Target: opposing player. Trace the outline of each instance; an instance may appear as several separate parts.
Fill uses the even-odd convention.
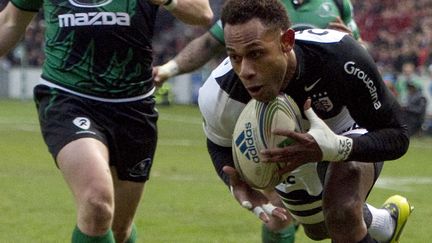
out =
[[[47,145],[74,197],[77,210],[77,224],[72,235],[72,242],[126,242],[131,243],[136,241],[136,230],[133,224],[134,216],[151,169],[157,140],[157,112],[154,108],[152,68],[152,48],[151,43],[157,11],[161,5],[183,21],[190,24],[210,25],[213,15],[208,0],[133,0],[129,1],[95,0],[12,0],[0,14],[0,56],[4,55],[22,36],[31,20],[41,7],[44,11],[46,27],[45,38],[46,43],[45,52],[46,59],[39,84],[35,87],[34,92],[42,133]]]
[[[360,32],[354,19],[353,8],[350,0],[281,0],[288,13],[293,24],[294,29],[299,30],[309,28],[331,28],[347,32],[351,34],[360,41]],[[224,47],[225,43],[221,21],[219,20],[205,33],[191,42],[172,59],[165,64],[154,68],[158,70],[155,79],[156,85],[160,86],[168,79],[174,76],[190,72],[206,64],[212,58],[224,53]]]
[[[276,0],[228,0],[223,7],[222,16],[228,59],[215,69],[199,91],[199,105],[205,121],[204,126],[209,153],[221,177],[228,181],[234,195],[242,206],[246,205],[255,211],[260,208],[261,215],[271,214],[281,222],[285,219],[278,214],[284,209],[266,210],[264,196],[241,181],[233,166],[231,147],[232,133],[237,117],[251,97],[264,102],[271,100],[281,92],[290,95],[300,108],[304,106],[304,123],[309,129],[306,134],[287,131],[274,131],[279,135],[291,137],[297,142],[290,146],[261,151],[268,161],[287,163],[287,170],[280,173],[290,173],[289,179],[275,188],[291,215],[302,224],[308,237],[315,240],[331,238],[333,242],[398,242],[412,209],[405,197],[396,195],[389,198],[380,209],[365,203],[370,192],[381,171],[384,160],[393,160],[401,157],[408,150],[409,140],[406,126],[402,121],[400,106],[384,84],[372,59],[361,45],[348,34],[327,29],[311,29],[295,33],[290,27],[290,22],[282,5]]]

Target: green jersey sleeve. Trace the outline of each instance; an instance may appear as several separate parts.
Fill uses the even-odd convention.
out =
[[[18,8],[25,11],[36,12],[38,12],[40,8],[41,8],[43,4],[43,0],[11,0],[11,3]]]
[[[354,11],[353,6],[350,0],[343,0],[343,10],[341,14],[341,17],[344,23],[351,29],[353,36],[355,39],[359,39],[360,37],[360,32],[358,27],[354,19]]]
[[[209,29],[210,34],[222,44],[225,45],[224,36],[223,32],[222,23],[220,19]]]

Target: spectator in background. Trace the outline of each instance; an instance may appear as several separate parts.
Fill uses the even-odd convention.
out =
[[[406,84],[408,92],[407,98],[407,102],[405,106],[403,106],[404,116],[406,120],[408,126],[408,130],[409,136],[420,135],[419,131],[420,132],[425,119],[426,110],[427,102],[426,97],[423,95],[422,90],[419,85],[411,81]]]
[[[408,83],[412,83],[416,84],[416,86],[421,88],[422,86],[422,80],[418,74],[416,72],[416,68],[414,63],[412,62],[407,62],[402,65],[402,74],[398,76],[395,87],[398,94],[398,99],[401,104],[403,106],[407,104],[408,95],[407,86]]]

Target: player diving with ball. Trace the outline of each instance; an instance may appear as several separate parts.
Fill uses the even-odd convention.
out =
[[[290,27],[289,18],[278,0],[227,0],[224,5],[221,16],[224,32],[228,57],[213,71],[200,90],[199,107],[205,121],[204,126],[209,154],[219,175],[230,188],[234,196],[242,206],[254,212],[274,231],[292,217],[303,226],[307,236],[314,240],[330,239],[334,242],[399,242],[402,231],[412,211],[412,207],[404,197],[397,195],[391,196],[379,209],[365,202],[381,171],[385,161],[396,160],[405,154],[409,145],[407,127],[401,116],[401,107],[386,87],[373,60],[364,48],[348,34],[328,29],[311,29],[295,32]],[[243,181],[234,168],[231,145],[234,126],[241,111],[252,98],[262,102],[268,102],[282,92],[293,98],[298,107],[303,108],[302,119],[308,129],[305,134],[286,130],[274,130],[275,134],[285,136],[295,140],[294,144],[281,148],[266,149],[259,152],[269,162],[282,162],[287,165],[280,173],[290,173],[290,178],[273,188],[279,198],[272,192],[255,190]]]

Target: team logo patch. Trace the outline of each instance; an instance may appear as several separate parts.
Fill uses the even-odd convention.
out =
[[[150,169],[152,164],[152,160],[149,158],[148,158],[141,161],[136,164],[132,168],[128,169],[129,175],[132,177],[147,177],[149,174]]]
[[[91,123],[89,119],[85,117],[77,117],[73,120],[73,124],[78,127],[82,129],[86,130],[90,128]]]
[[[330,112],[334,107],[333,103],[327,95],[327,92],[322,92],[324,93],[315,94],[311,97],[313,97],[313,105],[316,109],[321,111]]]

